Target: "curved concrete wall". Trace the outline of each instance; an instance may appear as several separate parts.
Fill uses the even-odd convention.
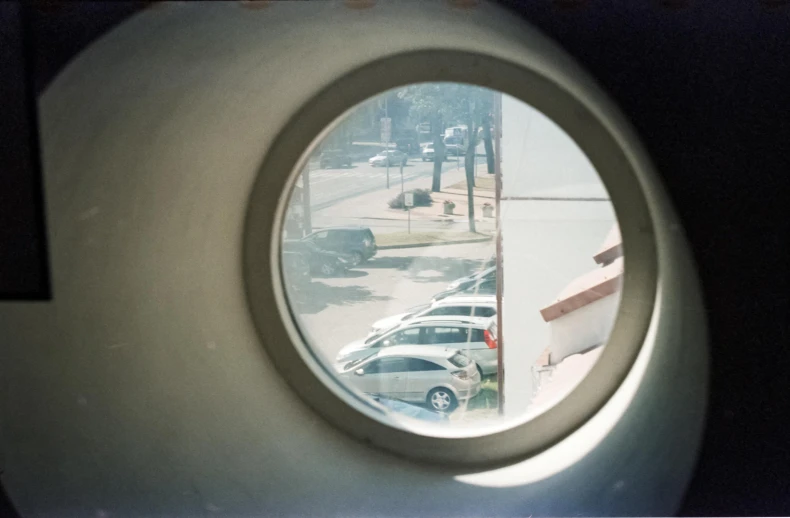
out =
[[[2,334],[1,395],[2,482],[19,510],[25,515],[196,515],[213,512],[234,515],[387,515],[670,514],[678,502],[692,467],[704,403],[704,339],[701,325],[673,326],[665,323],[688,317],[683,308],[699,303],[680,239],[669,230],[661,230],[662,289],[672,302],[661,299],[653,332],[657,342],[645,364],[644,382],[615,428],[570,470],[494,488],[465,479],[461,471],[421,466],[366,447],[327,425],[298,400],[268,361],[251,321],[245,299],[240,257],[245,204],[260,161],[275,133],[302,101],[356,63],[398,51],[428,46],[495,49],[501,56],[516,60],[532,55],[541,68],[561,63],[546,42],[486,5],[470,12],[444,3],[386,4],[358,11],[337,3],[269,3],[261,10],[244,9],[238,4],[170,4],[145,11],[106,36],[71,63],[40,100],[54,300],[48,303],[3,303],[0,308]],[[671,215],[660,202],[654,206],[659,229],[671,228]],[[660,383],[668,370],[679,383]]]

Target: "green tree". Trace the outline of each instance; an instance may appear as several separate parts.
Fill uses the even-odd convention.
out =
[[[473,191],[474,183],[474,164],[477,144],[482,137],[486,153],[488,174],[495,174],[495,162],[491,131],[491,124],[495,92],[478,86],[459,83],[424,83],[405,87],[398,92],[398,97],[409,103],[409,113],[414,123],[430,121],[435,153],[432,187],[432,192],[440,192],[442,165],[447,154],[443,141],[443,132],[447,125],[466,124],[468,133],[465,160],[465,169],[467,184],[469,223],[470,231],[475,232]]]
[[[431,190],[435,192],[441,191],[441,176],[442,168],[445,158],[445,148],[443,140],[444,127],[447,121],[455,122],[462,111],[461,107],[463,99],[459,93],[466,85],[454,83],[423,83],[407,86],[398,92],[398,97],[409,103],[409,114],[413,122],[421,123],[426,121],[430,123],[434,152],[433,180]]]

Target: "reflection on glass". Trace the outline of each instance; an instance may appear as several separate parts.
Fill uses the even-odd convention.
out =
[[[290,309],[314,353],[332,369],[339,383],[380,409],[391,426],[406,426],[410,421],[472,430],[503,422],[519,422],[541,413],[562,399],[592,367],[607,339],[617,311],[623,268],[619,232],[608,195],[592,165],[573,140],[548,118],[519,100],[485,88],[453,83],[423,83],[392,90],[364,102],[350,111],[327,137],[314,146],[290,196],[283,230],[282,253],[283,277]]]

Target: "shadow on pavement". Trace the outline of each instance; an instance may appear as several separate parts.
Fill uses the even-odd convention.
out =
[[[364,277],[369,275],[368,272],[355,269],[351,270],[348,270],[343,273],[340,277],[347,278],[357,278]]]
[[[331,305],[341,306],[373,301],[381,301],[392,300],[391,296],[374,295],[373,291],[363,286],[332,286],[314,280],[309,286],[298,293],[288,292],[288,298],[297,314],[314,314],[319,312]]]
[[[441,257],[415,256],[403,256],[399,257],[378,257],[358,267],[364,269],[394,269],[405,271],[409,274],[409,280],[416,282],[427,282],[450,281],[469,275],[474,272],[479,270],[483,263],[483,260]],[[422,275],[429,272],[435,272],[435,275]]]

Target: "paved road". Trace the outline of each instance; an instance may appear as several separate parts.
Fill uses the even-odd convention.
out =
[[[364,194],[386,189],[386,179],[387,175],[385,167],[373,167],[363,162],[354,164],[351,168],[331,169],[318,169],[310,171],[311,207],[315,210],[319,210],[340,201]],[[403,180],[408,181],[420,178],[429,177],[433,174],[433,162],[424,162],[420,159],[411,158],[403,169]],[[390,182],[392,186],[400,185],[400,167],[393,166],[389,168]],[[455,170],[458,166],[454,160],[443,163],[443,172]],[[462,161],[459,167],[464,167]]]
[[[494,246],[492,242],[477,243],[379,251],[374,259],[349,272],[346,277],[313,279],[310,291],[301,297],[302,302],[294,304],[294,309],[302,328],[310,338],[311,344],[331,362],[341,347],[350,342],[365,337],[374,321],[417,305],[427,303],[434,294],[443,290],[452,280],[470,273],[475,270],[494,253]]]
[[[354,226],[358,225],[370,228],[376,236],[383,234],[407,231],[408,225],[406,220],[390,220],[356,217],[336,217],[320,215],[314,218],[314,229],[321,227],[344,226],[349,225]],[[451,220],[434,221],[413,219],[411,223],[411,232],[468,232],[468,220],[464,217],[459,217]],[[478,218],[475,229],[479,232],[494,232],[496,221],[492,218],[483,221]]]

